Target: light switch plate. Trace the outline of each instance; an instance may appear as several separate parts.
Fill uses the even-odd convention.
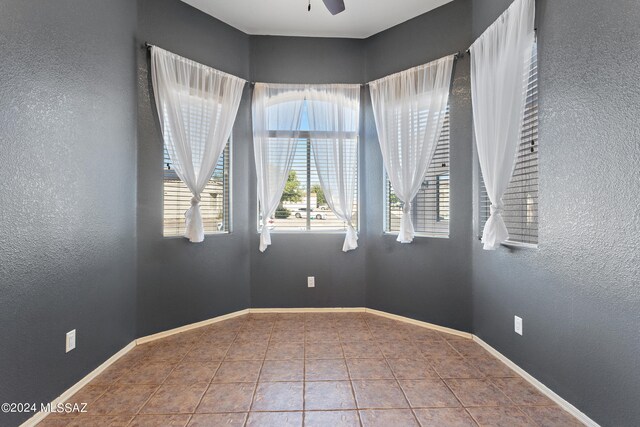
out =
[[[308,276],[308,281],[307,279],[308,285],[308,287],[311,288],[315,287],[315,277],[313,276]]]

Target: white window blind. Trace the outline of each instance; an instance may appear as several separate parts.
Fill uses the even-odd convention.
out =
[[[205,233],[208,234],[229,232],[230,228],[230,142],[228,142],[205,189],[201,194],[200,208],[202,215]],[[163,228],[165,237],[182,236],[185,231],[185,211],[190,208],[192,195],[189,189],[178,177],[173,169],[166,148],[164,154],[164,179],[163,183],[164,197],[163,201],[164,213],[164,224]]]
[[[508,231],[510,242],[534,245],[538,244],[538,84],[537,47],[534,43],[530,64],[524,77],[524,87],[526,91],[526,100],[523,126],[517,160],[509,186],[503,197],[504,207],[503,217]],[[480,235],[490,215],[490,202],[480,173]]]
[[[417,236],[432,237],[449,237],[450,207],[450,175],[449,170],[450,113],[447,108],[442,130],[433,159],[424,177],[422,185],[413,203],[412,211],[414,228]],[[403,214],[401,202],[394,193],[391,183],[385,173],[385,232],[394,233],[399,232],[401,219]]]
[[[328,206],[324,197],[316,169],[311,146],[311,140],[315,133],[309,131],[307,112],[306,103],[303,108],[298,143],[286,186],[279,206],[276,211],[274,216],[266,222],[271,232],[345,232],[348,228],[345,222],[338,219]],[[353,226],[358,229],[358,209],[356,196],[353,208]],[[280,131],[274,131],[270,143],[276,148]],[[322,132],[314,135],[323,139],[331,138],[331,132]],[[358,135],[352,135],[350,142],[357,143]],[[258,213],[258,229],[260,229],[260,223],[261,219]]]

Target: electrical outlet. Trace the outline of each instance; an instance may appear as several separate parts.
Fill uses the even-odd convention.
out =
[[[313,276],[308,276],[307,281],[307,283],[309,288],[314,288],[315,286],[315,277]]]
[[[518,317],[519,316],[514,316],[514,329],[516,333],[522,336],[523,334],[523,322],[522,318]]]
[[[75,329],[66,333],[66,353],[70,352],[71,350],[75,349],[76,345],[76,331]]]

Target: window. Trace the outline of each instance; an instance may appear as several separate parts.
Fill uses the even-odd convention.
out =
[[[449,147],[450,133],[450,117],[448,107],[445,116],[443,126],[434,157],[424,177],[422,185],[413,203],[412,212],[412,219],[416,236],[437,237],[449,237],[450,203]],[[385,173],[385,232],[394,233],[399,232],[402,215],[402,204],[395,194],[388,178]]]
[[[525,76],[526,101],[523,126],[518,154],[512,178],[503,198],[503,202],[505,207],[503,215],[509,234],[509,242],[531,245],[537,245],[538,241],[538,85],[537,48],[535,43],[532,50],[532,57]],[[480,175],[480,235],[490,215],[490,201]]]
[[[205,189],[201,194],[200,209],[206,234],[230,232],[230,142],[228,142]],[[163,228],[165,237],[178,236],[184,235],[185,229],[185,211],[190,208],[192,195],[190,190],[178,177],[172,167],[168,153],[165,147],[164,154],[164,179],[163,183],[164,197],[164,224]]]
[[[271,232],[343,232],[347,230],[346,223],[338,219],[329,207],[324,197],[315,165],[311,143],[311,138],[315,136],[309,129],[306,102],[302,109],[301,128],[295,154],[280,204],[273,217],[269,219],[267,225]],[[356,196],[353,211],[353,226],[358,229],[358,205]],[[358,137],[355,133],[347,142],[357,144]],[[326,132],[322,132],[322,138],[331,138]],[[259,231],[261,218],[258,218],[258,229]],[[278,142],[275,134],[273,142]]]

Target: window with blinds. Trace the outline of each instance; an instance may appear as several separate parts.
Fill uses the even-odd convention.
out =
[[[324,132],[320,135],[309,131],[308,120],[305,104],[302,111],[301,129],[292,165],[280,204],[273,217],[268,219],[267,224],[271,232],[342,232],[347,230],[347,224],[336,217],[329,207],[324,197],[315,165],[314,155],[311,145],[311,139],[315,137],[324,139],[331,138],[331,134]],[[353,225],[358,230],[358,186],[356,180],[356,193],[353,209]],[[358,134],[346,136],[340,135],[344,140],[345,144],[358,144]],[[274,133],[269,143],[277,147],[279,131]],[[258,212],[258,230],[260,230],[262,219]]]
[[[512,178],[503,198],[503,202],[505,207],[503,215],[509,234],[509,242],[531,245],[537,245],[538,241],[538,84],[537,47],[534,43],[531,59],[524,77],[524,87],[526,91],[526,100],[522,133],[517,158]],[[490,215],[490,201],[480,175],[480,237],[486,222]]]
[[[202,215],[205,233],[209,234],[230,232],[230,142],[228,142],[205,189],[201,194],[200,208]],[[191,193],[187,186],[180,180],[172,166],[166,147],[164,153],[164,175],[163,188],[164,194],[163,205],[164,209],[163,228],[165,237],[178,236],[184,235],[185,229],[185,213],[191,206]]]
[[[412,219],[416,236],[449,238],[450,204],[449,144],[450,138],[450,118],[449,109],[447,108],[443,126],[434,157],[425,175],[420,189],[412,204]],[[385,172],[385,232],[392,233],[399,232],[402,215],[402,204],[395,194],[390,181]]]

